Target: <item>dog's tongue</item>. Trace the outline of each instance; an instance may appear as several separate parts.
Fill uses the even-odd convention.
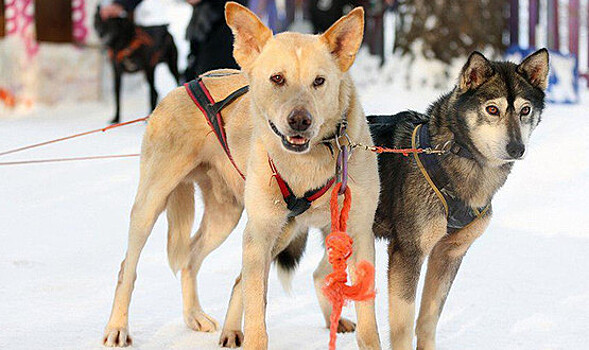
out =
[[[293,144],[299,144],[297,145],[305,144],[307,141],[307,139],[303,137],[299,136],[292,136],[287,137],[288,142],[292,143]]]

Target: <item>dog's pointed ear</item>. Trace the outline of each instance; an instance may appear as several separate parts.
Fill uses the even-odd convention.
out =
[[[494,74],[494,70],[490,62],[480,52],[474,51],[469,57],[466,64],[462,69],[459,84],[460,90],[465,91],[477,88],[490,78]]]
[[[332,55],[336,57],[337,62],[341,71],[345,72],[350,68],[354,61],[363,39],[364,27],[364,11],[362,7],[357,7],[348,14],[341,18],[328,29],[325,33],[321,35],[321,39],[326,43]]]
[[[533,86],[545,90],[548,85],[549,61],[549,53],[547,49],[543,48],[533,53],[524,59],[522,62],[517,68],[518,73],[522,74]]]
[[[245,7],[235,2],[228,2],[225,6],[225,17],[228,25],[231,29],[235,38],[233,54],[234,58],[241,68],[246,69],[252,64],[262,50],[266,43],[273,35],[271,30],[263,24],[255,14]]]

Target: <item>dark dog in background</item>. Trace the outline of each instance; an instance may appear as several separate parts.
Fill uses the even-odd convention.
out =
[[[167,25],[149,26],[136,26],[131,18],[127,16],[104,19],[100,16],[100,7],[98,7],[94,19],[94,26],[103,44],[108,50],[114,73],[114,86],[116,109],[114,118],[110,123],[120,123],[120,104],[121,80],[123,72],[130,73],[144,71],[150,90],[150,101],[152,111],[156,107],[158,96],[155,86],[155,79],[154,75],[156,65],[163,62],[167,64],[178,85],[180,84],[180,77],[177,64],[178,52],[172,36],[167,29]]]
[[[548,50],[543,49],[525,58],[521,64],[489,61],[481,54],[476,52],[471,55],[463,69],[456,88],[431,105],[426,115],[410,111],[391,116],[371,116],[369,120],[375,144],[392,148],[437,148],[441,154],[414,154],[413,159],[391,154],[379,154],[379,169],[381,180],[381,194],[374,225],[375,236],[389,240],[389,264],[388,271],[390,336],[393,350],[412,350],[416,291],[423,261],[429,256],[426,278],[416,328],[417,348],[421,350],[435,350],[435,336],[437,324],[449,291],[463,258],[471,244],[484,232],[492,217],[491,202],[494,195],[505,182],[516,160],[522,159],[531,133],[539,123],[544,106],[544,98],[548,80],[549,62]]]

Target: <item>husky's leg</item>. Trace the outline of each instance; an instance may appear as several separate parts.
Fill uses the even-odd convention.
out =
[[[478,220],[468,227],[445,237],[438,242],[433,249],[429,258],[424,289],[422,297],[416,331],[418,348],[420,350],[435,350],[435,337],[437,324],[451,286],[461,264],[463,257],[474,240],[480,236],[486,228],[490,220],[487,216],[486,218]]]
[[[204,313],[199,301],[197,290],[197,274],[205,258],[223,243],[233,230],[239,221],[243,208],[227,190],[216,194],[212,186],[221,186],[217,184],[213,184],[208,177],[198,181],[204,201],[204,214],[200,226],[191,243],[191,257],[189,263],[182,270],[182,284],[184,311],[184,318],[186,325],[196,331],[213,332],[219,328],[216,320]]]
[[[328,300],[325,296],[322,289],[325,283],[325,277],[332,272],[332,268],[328,261],[327,252],[325,252],[323,257],[313,274],[315,289],[319,304],[326,322],[326,327],[330,328],[330,316],[331,318],[332,307]],[[357,325],[351,320],[341,317],[338,326],[338,333],[344,333],[353,332]],[[329,228],[322,229],[324,239],[329,233]]]
[[[415,230],[418,241],[410,242],[397,239],[389,244],[389,262],[388,271],[390,335],[392,348],[396,350],[408,350],[412,349],[415,319],[415,306],[416,290],[422,264],[426,257],[434,246],[446,232],[445,220],[442,216],[440,220],[430,220],[427,225]]]
[[[185,156],[180,154],[173,155],[163,154],[163,149],[155,156],[152,149],[148,147],[144,141],[144,150],[142,154],[140,183],[131,214],[127,252],[121,266],[111,315],[105,331],[103,341],[106,346],[128,346],[132,342],[128,332],[128,310],[136,276],[137,263],[141,252],[157,218],[165,207],[168,196],[172,191],[186,176],[195,165],[190,162],[186,162]]]

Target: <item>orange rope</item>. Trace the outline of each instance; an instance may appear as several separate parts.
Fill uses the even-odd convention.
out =
[[[135,123],[148,120],[149,116],[141,118],[130,121],[112,125],[104,128],[96,129],[76,134],[52,140],[47,141],[18,148],[2,152],[0,152],[0,156],[2,156],[27,150],[47,145],[64,141],[84,136],[95,133],[101,132],[105,132],[111,129]]]
[[[92,160],[103,159],[121,158],[136,157],[140,156],[140,154],[123,154],[119,155],[103,155],[95,156],[79,157],[63,158],[43,159],[20,161],[4,162],[0,162],[0,166],[21,165],[31,164],[46,163],[50,163],[70,161]]]
[[[378,146],[373,146],[370,150],[374,152],[379,154],[384,153],[394,153],[401,154],[405,156],[407,156],[411,153],[424,153],[425,151],[424,149],[420,148],[409,148],[401,149],[389,148]]]
[[[326,277],[323,292],[332,305],[332,311],[330,319],[330,335],[329,350],[335,350],[336,344],[337,330],[343,306],[348,300],[357,301],[363,301],[371,299],[375,297],[374,285],[375,271],[374,266],[370,263],[366,261],[359,262],[356,267],[356,282],[352,285],[347,285],[347,260],[351,256],[353,248],[353,239],[347,235],[347,223],[351,206],[351,190],[347,186],[344,193],[344,201],[341,212],[339,212],[338,203],[338,192],[343,184],[339,183],[333,188],[330,202],[331,210],[331,228],[332,232],[326,237],[326,247],[328,254],[328,260],[334,270]]]

